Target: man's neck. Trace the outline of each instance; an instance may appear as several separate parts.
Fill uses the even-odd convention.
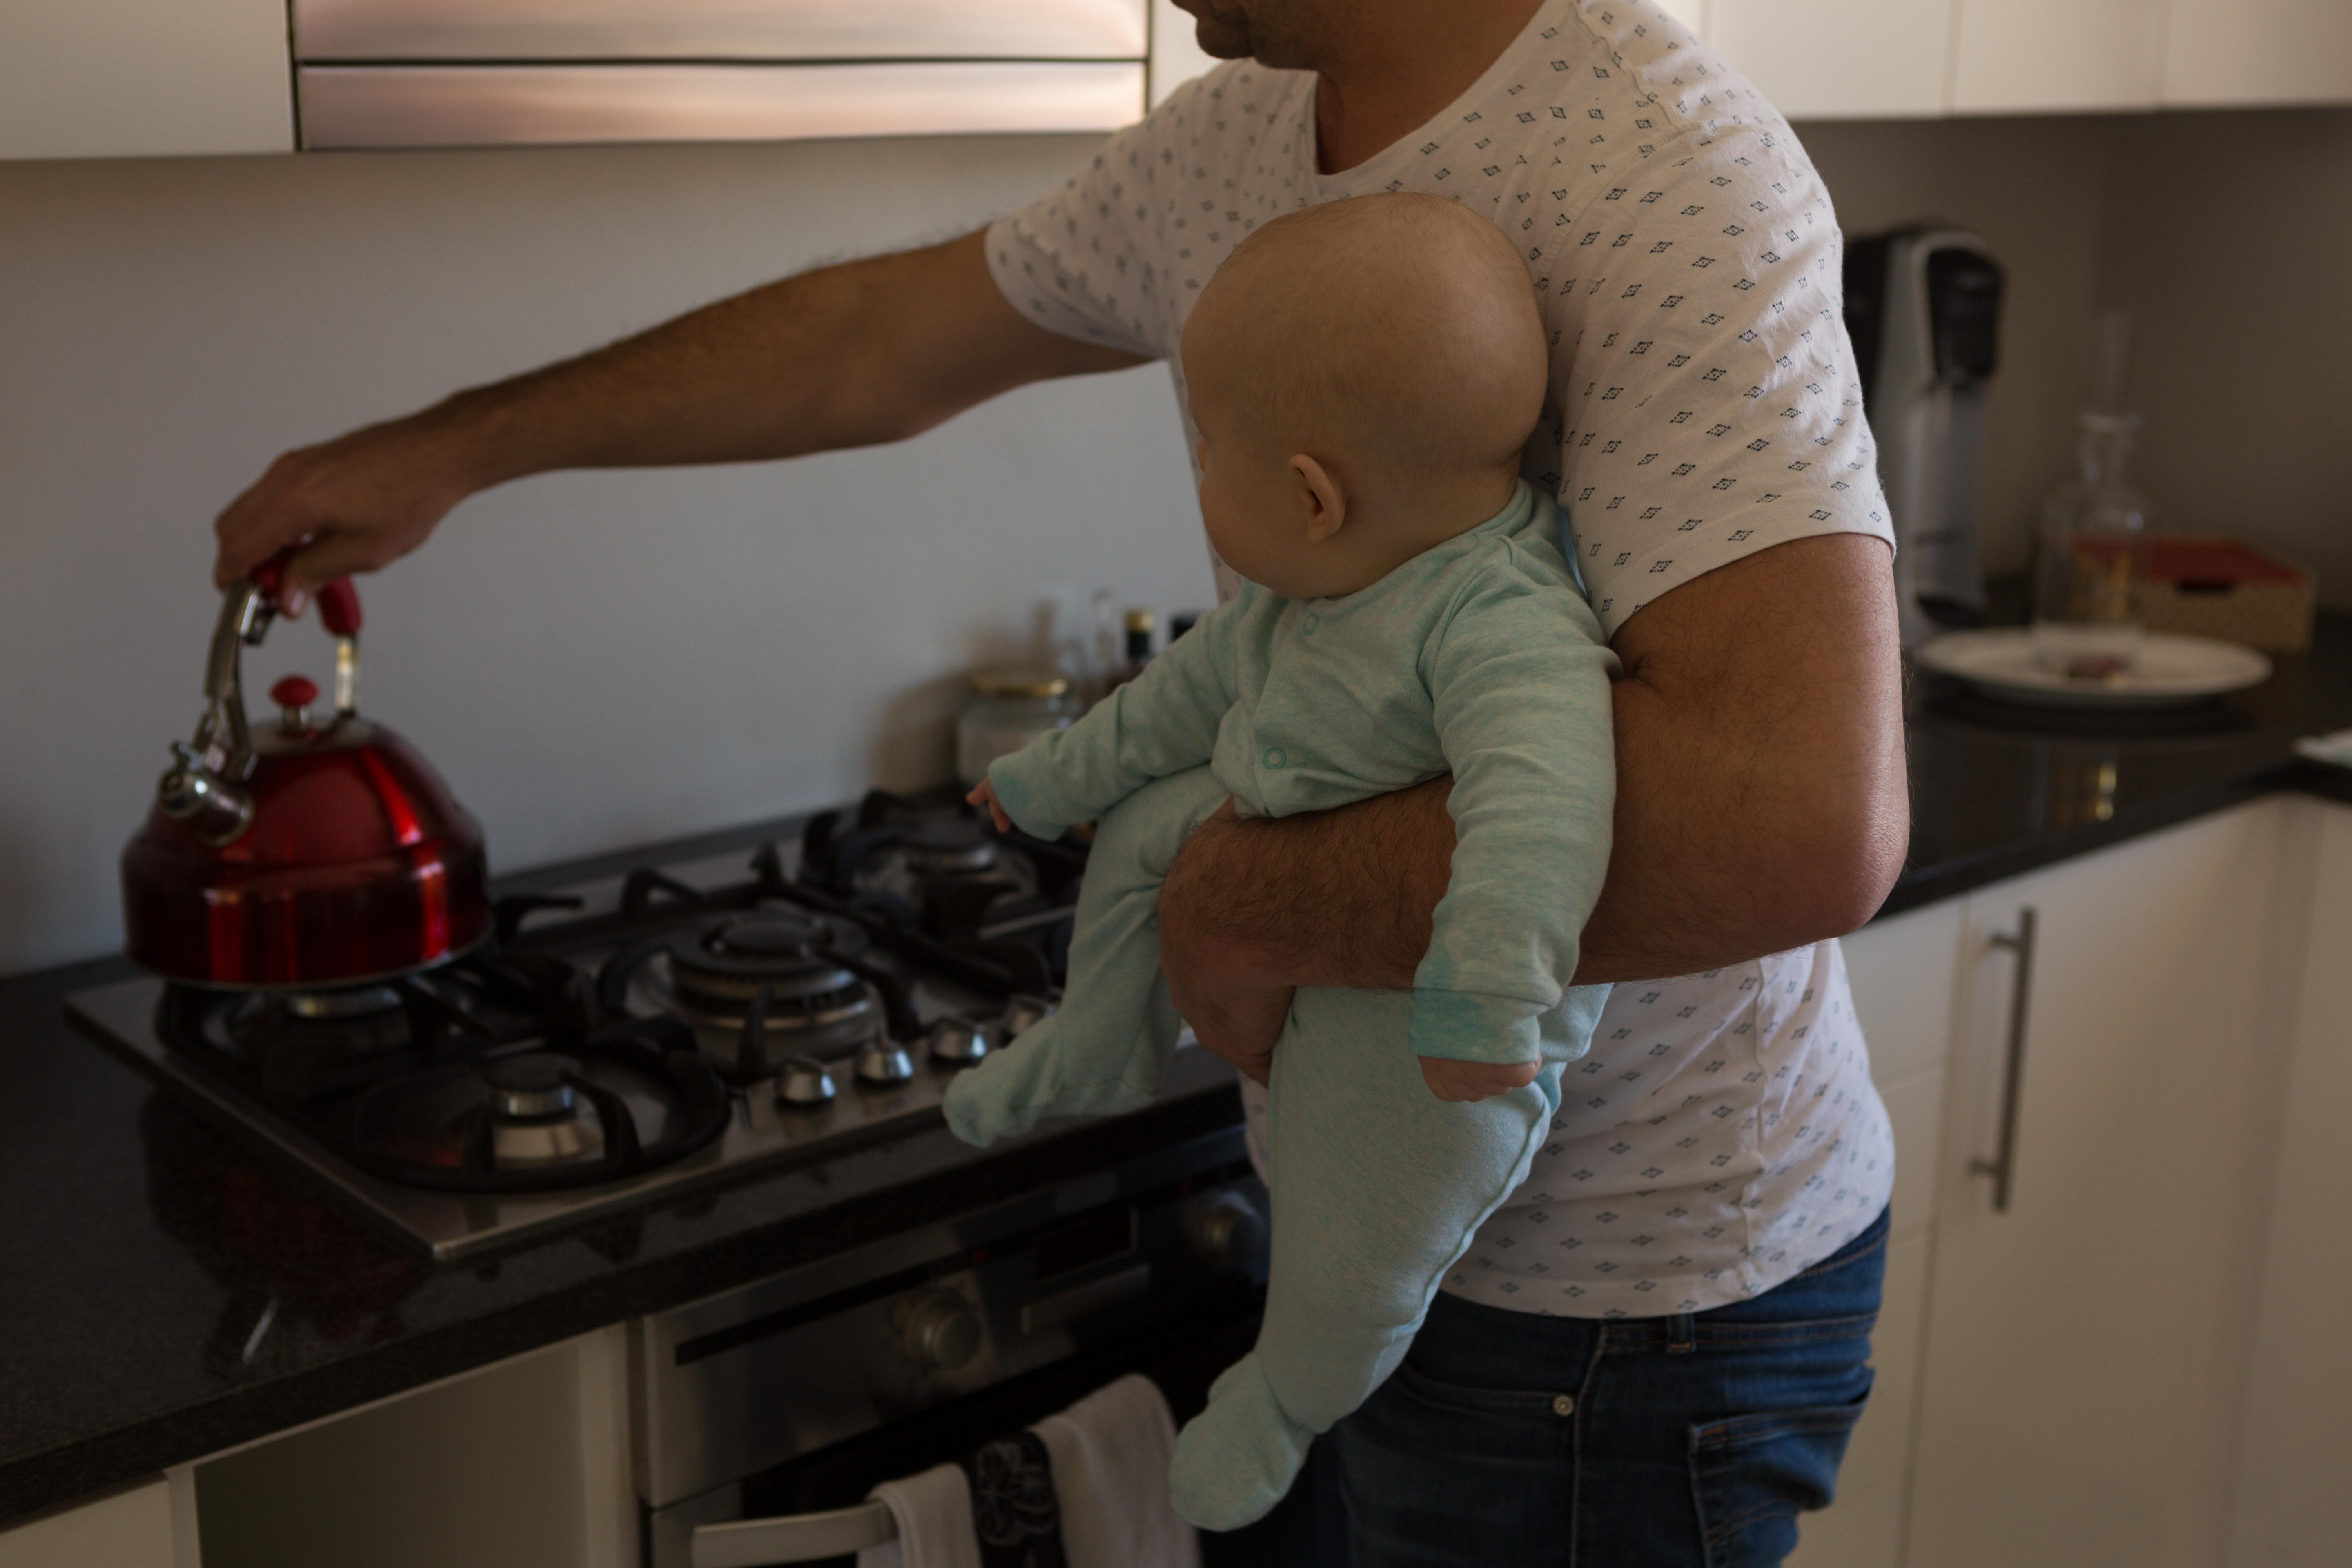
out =
[[[1319,63],[1316,110],[1318,170],[1328,174],[1359,165],[1429,121],[1475,82],[1520,33],[1544,0],[1456,0],[1455,4],[1432,5],[1425,0],[1363,4],[1340,57]]]

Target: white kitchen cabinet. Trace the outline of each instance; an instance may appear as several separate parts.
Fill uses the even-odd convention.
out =
[[[2342,1349],[2344,1303],[2352,1298],[2352,1258],[2341,1200],[2345,1108],[2352,1103],[2352,807],[2310,800],[2289,802],[2285,863],[2290,878],[2307,878],[2309,922],[2296,973],[2284,989],[2294,1015],[2284,1030],[2291,1044],[2275,1131],[2276,1161],[2268,1194],[2264,1253],[2251,1315],[2251,1358],[2227,1563],[2239,1568],[2321,1568],[2345,1558],[2339,1487],[2352,1468],[2352,1438],[2343,1414],[2352,1404],[2352,1360]]]
[[[1856,1012],[1867,1040],[1874,1078],[1895,1126],[1897,1168],[1884,1295],[1873,1342],[1874,1392],[1849,1444],[1832,1507],[1804,1518],[1791,1568],[1890,1568],[1899,1556],[1924,1337],[1937,1193],[1937,1152],[1964,922],[1964,902],[1956,899],[1876,921],[1843,942]]]
[[[176,1554],[171,1481],[161,1478],[0,1531],[0,1568],[195,1568],[194,1553]]]
[[[2169,14],[2162,86],[2162,100],[2170,107],[2352,102],[2352,6],[2344,0],[2231,0],[2226,5],[2175,0]]]
[[[1907,1544],[1907,1568],[2206,1564],[2217,1561],[2224,1537],[2243,1365],[2244,1305],[2259,1259],[2263,1114],[2278,1079],[2274,1032],[2281,827],[2287,803],[2270,799],[2101,851],[1970,896],[1943,1152]],[[1972,1163],[1998,1153],[2015,960],[1992,939],[2016,931],[2027,908],[2038,912],[2009,1206],[1997,1213],[1990,1182]]]
[[[1951,107],[1960,113],[2105,110],[2155,108],[2162,79],[2166,0],[1958,0],[1951,84]]]
[[[1923,117],[1941,114],[1946,105],[1953,6],[1975,0],[1711,0],[1707,37],[1715,50],[1758,86],[1781,113],[1791,118]]]
[[[192,1470],[204,1568],[636,1568],[637,1519],[628,1465],[625,1331],[617,1327],[581,1337],[195,1463]]]
[[[1709,37],[1710,23],[1710,0],[1657,0],[1660,8],[1681,23],[1696,36],[1703,39]]]
[[[285,0],[7,0],[0,5],[0,159],[27,159],[287,152],[293,146],[290,73]]]

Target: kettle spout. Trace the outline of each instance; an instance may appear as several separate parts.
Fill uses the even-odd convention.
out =
[[[210,760],[187,744],[175,742],[173,748],[177,761],[158,781],[158,804],[165,815],[184,824],[203,840],[215,847],[225,847],[241,836],[251,824],[255,808],[249,793],[226,780],[207,764]]]

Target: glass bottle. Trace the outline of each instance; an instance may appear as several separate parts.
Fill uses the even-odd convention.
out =
[[[976,696],[957,716],[957,777],[967,789],[976,784],[994,760],[1021,749],[1040,735],[1070,726],[1077,715],[1077,706],[1070,698],[1068,679],[1056,671],[1016,668],[980,670],[970,678]]]
[[[1123,656],[1106,684],[1104,694],[1136,678],[1153,657],[1152,643],[1157,626],[1156,616],[1149,609],[1130,608],[1124,616],[1125,641]]]
[[[2079,477],[2056,489],[2044,504],[2036,574],[2032,644],[2036,663],[2054,673],[2080,679],[2116,680],[2132,670],[2143,638],[2139,588],[2147,507],[2145,498],[2125,477],[2139,416],[2134,414],[2086,410],[2080,416]]]

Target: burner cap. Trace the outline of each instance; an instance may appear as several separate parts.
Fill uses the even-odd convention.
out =
[[[575,1066],[565,1058],[548,1053],[533,1052],[499,1058],[483,1067],[480,1077],[491,1091],[492,1109],[498,1115],[522,1121],[566,1114],[576,1103],[576,1091],[566,1080]]]
[[[992,868],[998,858],[996,845],[988,836],[983,824],[976,818],[949,817],[929,819],[916,825],[908,833],[904,845],[909,857],[947,873],[974,873]]]
[[[808,955],[832,945],[831,931],[796,915],[779,912],[763,912],[730,921],[712,932],[708,940],[711,951],[727,955],[753,959],[770,959]]]
[[[368,985],[341,989],[320,991],[294,991],[275,994],[289,1014],[303,1019],[318,1021],[340,1019],[399,1009],[402,1005],[401,993],[391,985]]]

